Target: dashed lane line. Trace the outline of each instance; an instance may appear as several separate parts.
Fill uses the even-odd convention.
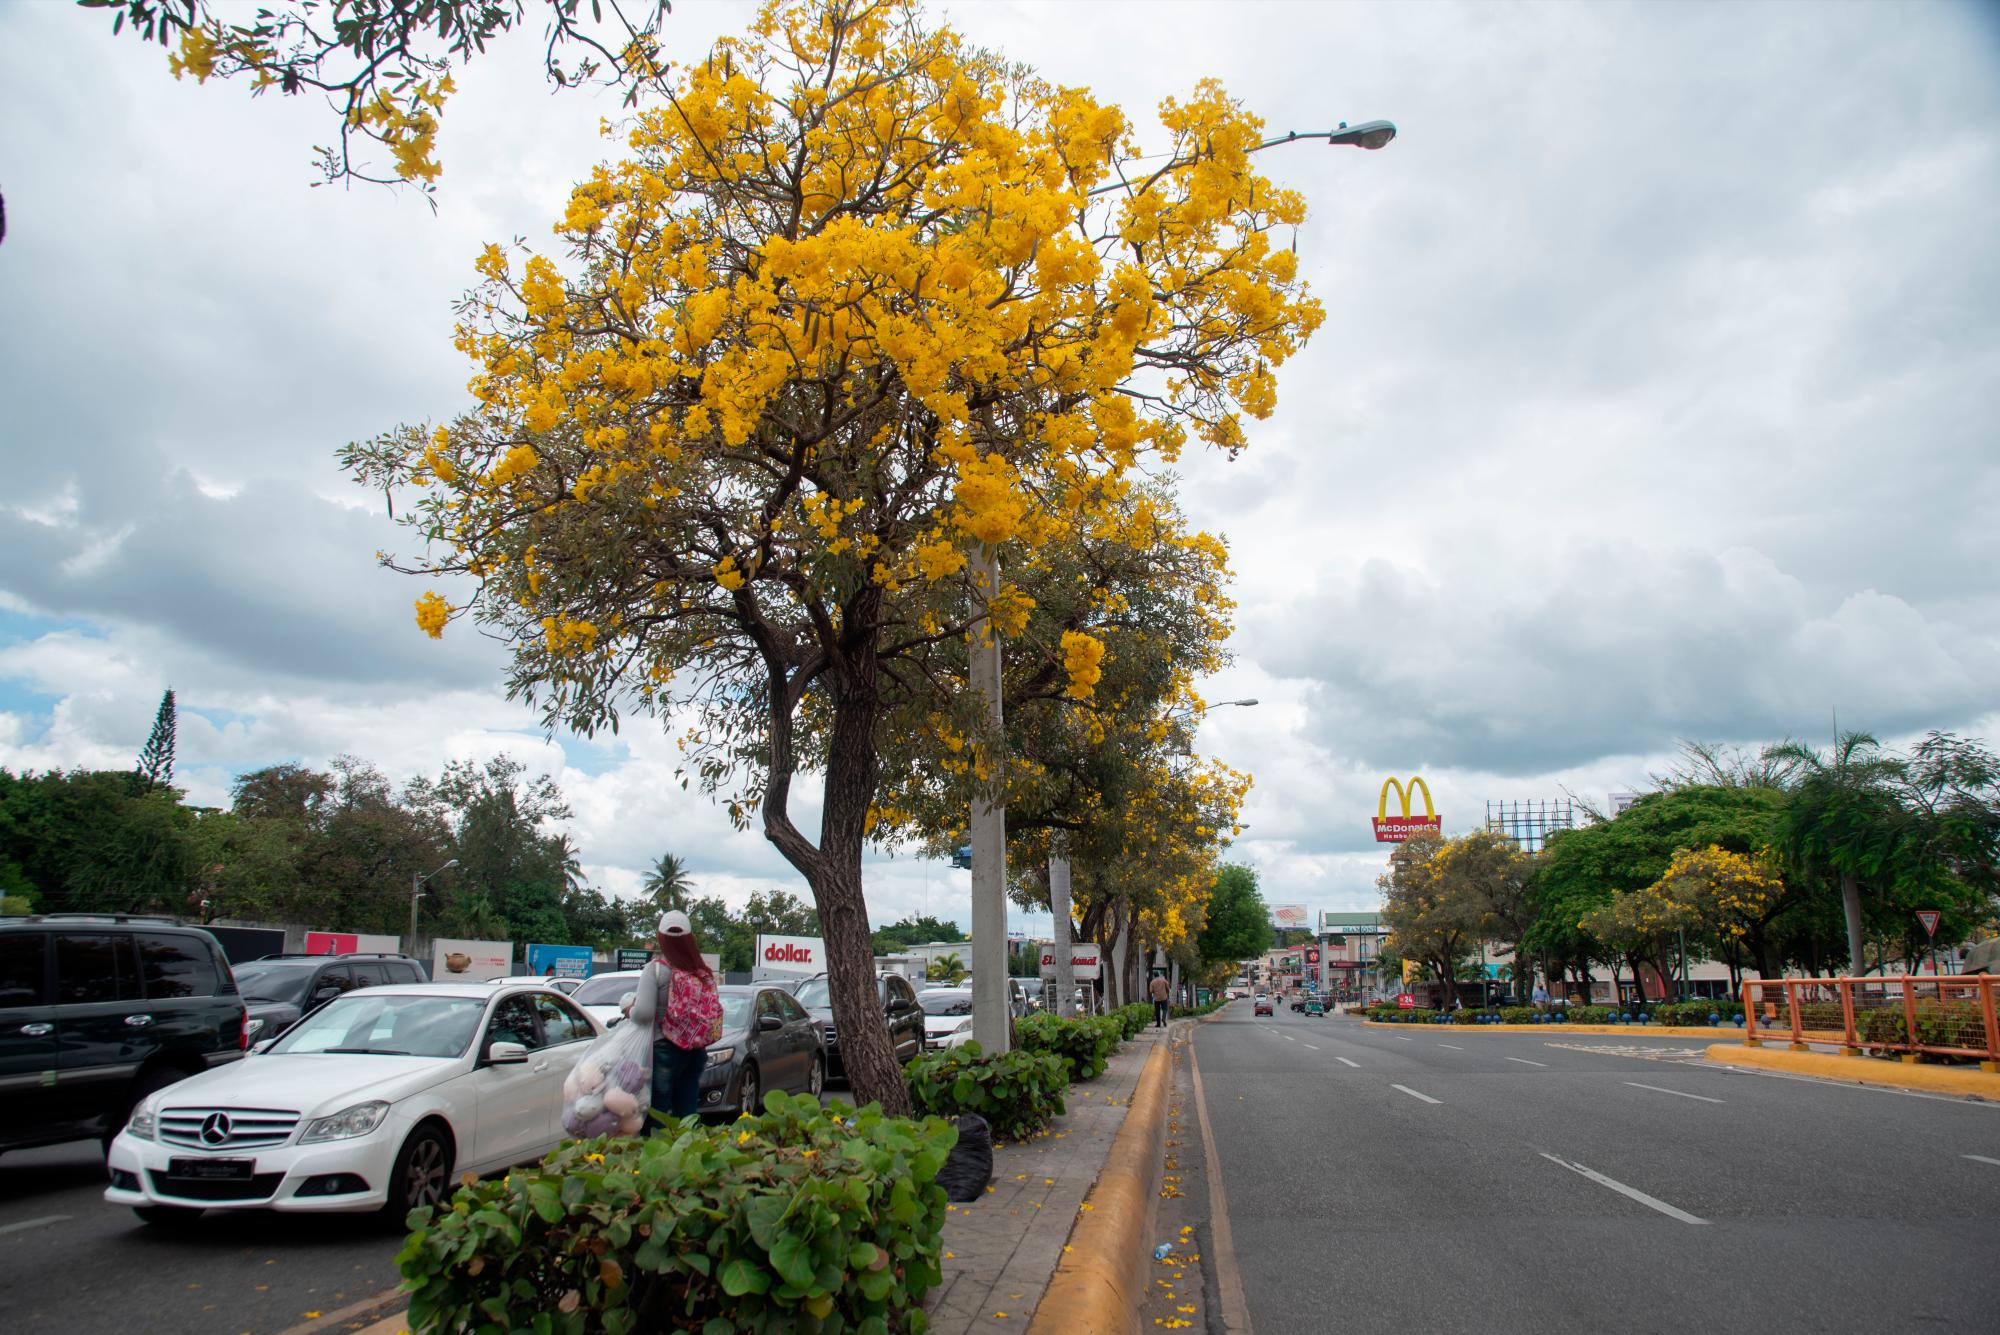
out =
[[[14,1222],[0,1227],[0,1234],[6,1234],[40,1227],[69,1220],[72,1216],[64,1215],[51,1215]]]
[[[1705,1225],[1707,1221],[1677,1208],[1667,1203],[1579,1164],[1567,1161],[1543,1151],[1541,1157],[1670,1217],[1692,1225]]]
[[[1548,1064],[1532,1060],[1509,1056],[1504,1058],[1506,1060],[1541,1068],[1547,1068]]]
[[[1302,1043],[1302,1046],[1310,1050],[1317,1051],[1321,1050],[1317,1046],[1309,1043]]]
[[[1391,1087],[1410,1096],[1428,1104],[1439,1105],[1441,1101],[1432,1097],[1400,1084],[1392,1084]]]
[[[1336,1056],[1336,1060],[1351,1068],[1359,1069],[1359,1064],[1352,1060],[1343,1056]]]
[[[2000,1166],[2000,1158],[1995,1158],[1974,1154],[1967,1154],[1962,1157],[1967,1159],[1996,1166]]]
[[[1436,1045],[1441,1047],[1461,1051],[1466,1050],[1462,1046],[1443,1043],[1437,1043]]]
[[[1719,1104],[1725,1102],[1719,1099],[1635,1082],[1622,1082],[1630,1087],[1696,1100]]]

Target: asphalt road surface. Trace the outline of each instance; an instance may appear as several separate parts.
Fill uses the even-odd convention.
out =
[[[1479,1033],[1443,1027],[1368,1027],[1346,1017],[1255,1016],[1239,1001],[1193,1035],[1233,1234],[1233,1263],[1258,1333],[1446,1330],[1580,1332],[2000,1330],[2000,1105],[1737,1072],[1695,1062],[1696,1038]],[[1223,1329],[1211,1300],[1209,1329]]]
[[[159,1227],[142,1224],[129,1209],[105,1203],[102,1155],[96,1141],[0,1155],[0,1331],[135,1335],[276,1335],[393,1289],[400,1278],[393,1261],[403,1239],[366,1218],[285,1216],[259,1212],[211,1212],[185,1225]]]

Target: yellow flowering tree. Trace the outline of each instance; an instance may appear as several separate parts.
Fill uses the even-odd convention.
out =
[[[269,0],[255,8],[206,0],[77,0],[82,7],[112,11],[115,31],[165,46],[175,78],[247,80],[254,96],[275,88],[285,95],[314,94],[325,98],[339,125],[337,141],[314,151],[326,182],[351,179],[384,184],[410,183],[430,193],[441,170],[435,150],[443,107],[456,88],[452,71],[483,55],[489,43],[526,23],[530,8],[546,16],[543,64],[549,80],[561,88],[594,83],[624,89],[628,105],[664,74],[659,37],[671,0],[637,0],[627,5],[612,3],[608,22],[600,0],[586,19],[582,0],[470,0],[397,0]],[[370,141],[388,152],[390,164],[380,167],[356,156]]]
[[[1763,976],[1778,976],[1770,930],[1773,920],[1792,906],[1793,899],[1771,851],[1748,856],[1712,844],[1678,851],[1662,877],[1639,894],[1662,905],[1661,917],[1672,917],[1696,934],[1699,945],[1714,952],[1730,965],[1732,994],[1738,994],[1745,948]]]
[[[813,887],[828,943],[836,1018],[863,1097],[906,1101],[874,998],[860,868],[888,725],[905,694],[936,695],[916,663],[931,648],[963,637],[990,600],[998,634],[1026,626],[1015,592],[974,587],[964,556],[976,544],[1006,559],[1111,520],[1145,468],[1173,458],[1190,439],[1239,450],[1243,416],[1272,410],[1275,371],[1321,320],[1280,237],[1303,218],[1303,200],[1252,170],[1261,125],[1211,82],[1160,108],[1166,158],[1149,177],[1127,172],[1141,148],[1118,109],[1049,83],[925,20],[916,4],[796,0],[766,5],[747,38],[723,40],[622,131],[626,154],[578,184],[556,229],[562,260],[488,247],[458,337],[475,364],[476,411],[440,429],[407,429],[347,453],[365,486],[424,488],[411,516],[431,545],[407,570],[471,575],[478,592],[466,608],[513,644],[512,688],[557,724],[591,733],[633,709],[682,712],[689,775],[761,828]],[[794,824],[791,789],[803,767],[822,781],[818,838]],[[1088,646],[1057,644],[1068,680],[1089,691]]]

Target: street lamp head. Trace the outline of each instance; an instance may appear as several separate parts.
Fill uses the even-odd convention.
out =
[[[1350,127],[1345,121],[1327,136],[1330,144],[1354,146],[1369,150],[1378,150],[1392,141],[1397,132],[1393,123],[1385,120],[1373,120]]]

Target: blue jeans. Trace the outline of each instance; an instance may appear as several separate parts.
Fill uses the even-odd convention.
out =
[[[707,1065],[707,1048],[683,1049],[664,1038],[656,1038],[653,1045],[651,1092],[653,1113],[658,1117],[682,1118],[697,1113],[701,1077]]]

